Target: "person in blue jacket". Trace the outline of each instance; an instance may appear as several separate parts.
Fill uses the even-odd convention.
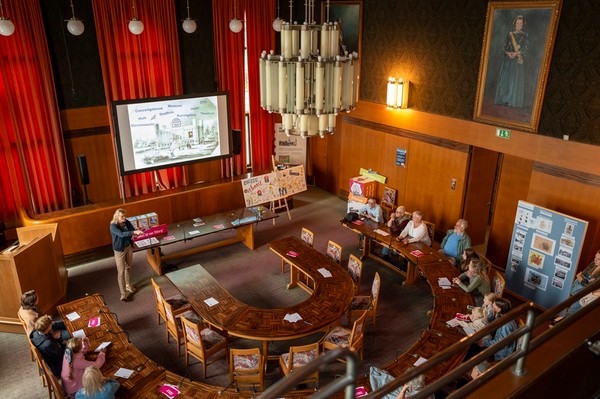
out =
[[[82,388],[76,392],[75,399],[115,399],[115,394],[120,385],[117,381],[111,378],[104,378],[99,369],[93,366],[90,366],[85,369],[82,379]]]

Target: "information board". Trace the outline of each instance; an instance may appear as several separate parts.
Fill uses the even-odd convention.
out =
[[[266,174],[241,180],[245,203],[247,207],[253,206],[273,201],[294,195],[307,189],[305,174],[303,165],[300,165]]]
[[[281,123],[276,123],[275,126],[274,139],[275,143],[275,159],[277,163],[284,164],[306,165],[307,143],[308,139],[302,138],[296,134],[288,136],[284,133],[283,128]]]
[[[519,200],[505,275],[507,288],[523,297],[536,303],[545,308],[553,307],[567,298],[570,292],[570,287],[575,275],[588,222]]]

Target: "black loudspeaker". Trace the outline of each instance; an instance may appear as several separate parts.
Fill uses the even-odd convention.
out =
[[[86,185],[90,183],[87,163],[86,156],[82,154],[78,155],[77,156],[78,164],[79,168],[79,172],[82,185]]]
[[[233,129],[232,132],[232,146],[233,154],[236,155],[240,155],[242,146],[241,143],[241,130],[237,129]]]

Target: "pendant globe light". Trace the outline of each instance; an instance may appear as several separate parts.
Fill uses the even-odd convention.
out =
[[[280,8],[279,4],[279,0],[277,0],[277,16],[275,20],[273,21],[272,25],[273,29],[277,32],[280,32],[281,30],[282,24],[285,22],[280,18],[280,14],[279,12]]]
[[[230,21],[229,26],[230,30],[234,33],[238,33],[242,30],[243,26],[242,22],[238,19],[237,18],[237,14],[236,10],[237,10],[236,4],[236,0],[234,0],[234,18]]]
[[[2,1],[0,0],[0,35],[7,36],[9,36],[13,34],[15,30],[15,27],[12,21],[4,16]]]
[[[133,18],[129,21],[128,28],[130,32],[136,35],[140,35],[143,31],[144,30],[144,26],[143,22],[137,19],[136,9],[135,5],[135,1],[132,1],[133,14]]]
[[[76,18],[75,15],[74,9],[73,0],[70,1],[70,5],[72,12],[72,18],[68,20],[66,20],[67,24],[67,29],[72,35],[77,36],[81,35],[84,32],[85,28],[84,24],[81,20]]]
[[[196,20],[190,18],[190,13],[189,0],[187,0],[187,17],[182,23],[182,27],[185,32],[190,34],[195,32],[197,28]]]

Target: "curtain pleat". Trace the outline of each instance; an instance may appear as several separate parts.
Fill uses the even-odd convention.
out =
[[[71,207],[70,187],[63,140],[50,60],[39,0],[22,0],[3,3],[4,14],[15,21],[16,30],[10,37],[0,36],[0,181],[4,191],[0,201],[0,217],[3,221],[16,219],[20,208],[35,213],[43,213]]]
[[[97,33],[101,64],[109,114],[112,101],[169,96],[182,94],[182,84],[179,48],[177,36],[177,21],[174,2],[170,0],[135,0],[136,17],[144,23],[144,31],[139,35],[131,34],[128,29],[128,22],[133,16],[133,1],[115,0],[94,0],[92,2]],[[125,197],[187,185],[187,177],[184,166],[124,176]],[[114,139],[114,127],[109,116],[112,132]],[[113,145],[116,160],[116,149]]]
[[[222,178],[245,173],[246,169],[246,158],[244,148],[246,147],[244,118],[245,114],[244,95],[244,32],[234,33],[229,29],[229,21],[234,17],[234,0],[212,0],[214,42],[216,70],[219,91],[229,91],[229,101],[230,123],[232,129],[238,129],[242,131],[242,151],[240,155],[235,155],[233,161],[233,171],[230,171],[229,160],[222,160],[221,165]],[[237,18],[243,21],[243,9],[239,0],[237,6]]]
[[[252,170],[258,172],[272,169],[271,158],[273,153],[274,139],[274,116],[260,107],[259,57],[263,50],[269,51],[275,48],[275,32],[272,28],[272,23],[276,16],[275,11],[275,0],[244,0],[244,8],[246,12],[247,47],[248,67],[249,106],[252,146]]]

